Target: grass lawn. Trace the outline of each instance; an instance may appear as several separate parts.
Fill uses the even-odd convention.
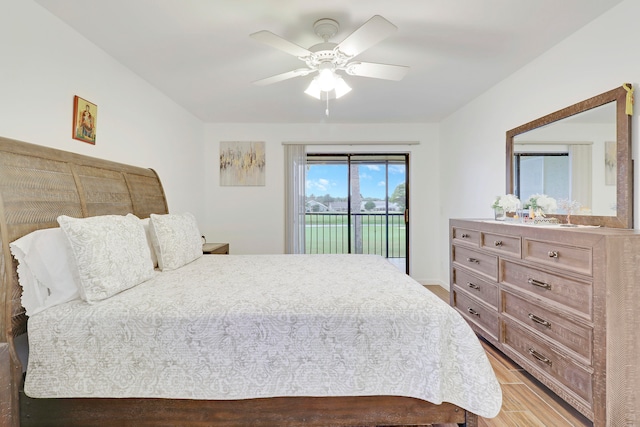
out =
[[[389,257],[405,257],[406,241],[406,229],[403,215],[389,215],[389,224],[387,233],[386,215],[382,214],[362,214],[352,219],[352,228],[360,227],[361,233],[362,247],[360,251],[352,250],[353,253],[376,254]],[[314,254],[319,253],[348,253],[348,215],[332,213],[306,214],[305,240],[306,244],[306,253]],[[353,230],[351,236],[353,247],[355,240]],[[387,239],[389,243],[389,253],[387,256]],[[362,222],[359,226],[353,222]]]

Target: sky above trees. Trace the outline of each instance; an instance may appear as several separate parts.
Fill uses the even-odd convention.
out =
[[[306,192],[307,196],[322,196],[327,194],[337,198],[347,198],[348,182],[348,168],[346,164],[340,165],[314,164],[309,166],[307,170],[306,181]],[[360,184],[360,192],[364,198],[385,199],[385,169],[384,164],[364,164],[359,166]],[[389,180],[389,195],[391,195],[397,186],[405,182],[405,169],[404,165],[390,165],[388,178]]]

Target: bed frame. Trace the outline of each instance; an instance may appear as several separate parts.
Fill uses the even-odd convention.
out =
[[[158,175],[152,170],[99,159],[0,137],[0,241],[2,252],[0,263],[0,354],[0,373],[0,396],[8,396],[0,401],[0,425],[15,426],[132,425],[139,426],[184,425],[201,426],[292,426],[415,425],[455,423],[473,427],[477,425],[477,416],[449,403],[438,405],[412,398],[392,396],[338,397],[289,397],[227,401],[171,400],[164,399],[32,399],[23,394],[23,369],[16,347],[15,339],[26,333],[27,317],[20,302],[21,290],[17,278],[17,263],[10,253],[8,243],[35,230],[58,226],[56,219],[61,214],[77,217],[132,213],[144,219],[152,213],[167,214],[168,208],[163,188]]]

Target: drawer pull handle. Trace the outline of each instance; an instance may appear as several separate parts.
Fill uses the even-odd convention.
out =
[[[471,315],[480,316],[480,313],[469,307],[468,308],[467,310]]]
[[[478,259],[469,257],[467,259],[468,262],[479,264],[480,261]]]
[[[559,254],[558,255],[558,251],[549,251],[548,254],[549,257],[552,258],[558,258]]]
[[[529,284],[535,286],[543,288],[549,290],[551,289],[551,285],[547,283],[540,281],[539,281],[535,279],[529,278],[528,281]]]
[[[498,240],[499,241],[494,241],[494,246],[499,247],[501,247],[503,244],[503,242]]]
[[[481,288],[479,286],[473,283],[469,282],[468,281],[467,286],[470,288],[478,290]]]
[[[528,351],[533,357],[551,367],[552,365],[552,361],[543,355],[532,348],[529,348]]]
[[[470,238],[470,235],[465,233],[464,232],[461,236],[461,238],[465,239],[466,238]]]
[[[544,319],[531,313],[529,313],[528,316],[532,321],[539,324],[544,326],[548,328],[551,328],[551,323]]]

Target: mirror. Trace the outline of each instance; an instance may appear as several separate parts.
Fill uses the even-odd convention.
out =
[[[566,199],[578,202],[580,208],[571,214],[571,223],[576,224],[623,228],[633,228],[633,165],[631,157],[631,116],[626,114],[626,103],[627,91],[623,86],[573,105],[508,131],[506,144],[506,194],[516,194],[523,202],[533,193],[546,194],[559,200]],[[566,223],[566,212],[560,211],[547,217],[556,217],[562,223]]]

